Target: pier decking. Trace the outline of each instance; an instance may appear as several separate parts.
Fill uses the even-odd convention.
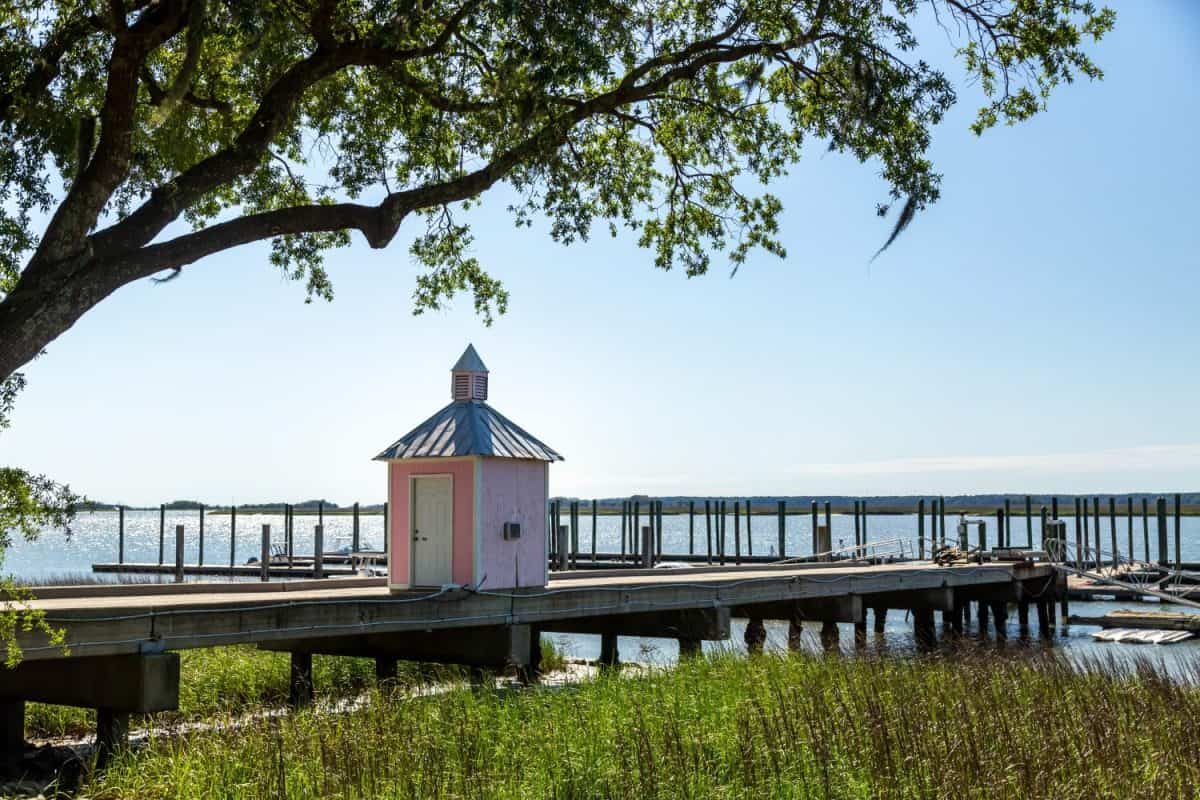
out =
[[[19,749],[25,700],[89,706],[99,709],[101,744],[119,742],[130,713],[175,708],[178,701],[180,649],[247,643],[292,654],[293,703],[310,700],[312,654],[374,656],[381,677],[393,670],[397,659],[458,663],[480,668],[514,667],[536,674],[540,653],[537,636],[544,631],[592,633],[602,636],[602,662],[616,664],[618,635],[677,638],[682,655],[699,651],[699,641],[728,639],[730,616],[748,618],[747,645],[760,647],[764,619],[787,620],[796,629],[806,621],[822,623],[822,640],[837,639],[837,622],[853,623],[865,636],[866,610],[874,608],[877,620],[889,609],[912,610],[916,640],[930,645],[935,637],[933,611],[942,610],[946,624],[961,629],[962,611],[970,601],[991,609],[999,624],[1010,602],[1018,603],[1025,623],[1030,604],[1037,604],[1043,633],[1064,584],[1052,565],[1037,560],[940,566],[923,561],[873,565],[824,563],[566,572],[555,574],[546,588],[494,591],[455,587],[390,594],[383,579],[347,578],[265,584],[248,583],[47,587],[33,603],[53,626],[66,629],[68,654],[39,635],[20,633],[25,661],[0,683],[0,751]]]

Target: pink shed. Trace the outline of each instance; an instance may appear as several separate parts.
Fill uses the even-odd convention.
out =
[[[494,589],[545,586],[548,568],[547,505],[549,464],[563,457],[487,404],[489,371],[470,345],[451,371],[452,402],[375,457],[388,463],[389,531],[389,585],[395,591],[455,584]]]

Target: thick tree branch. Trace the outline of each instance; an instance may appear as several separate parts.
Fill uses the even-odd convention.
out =
[[[108,66],[108,82],[101,117],[100,139],[91,160],[74,184],[48,224],[40,246],[30,263],[29,270],[41,263],[56,263],[82,248],[87,235],[114,191],[127,174],[132,144],[138,77],[142,64],[149,53],[180,30],[186,18],[185,3],[181,0],[165,0],[146,10],[132,27],[118,32]]]

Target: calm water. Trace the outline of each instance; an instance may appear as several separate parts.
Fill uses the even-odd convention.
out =
[[[58,532],[45,532],[36,542],[16,542],[5,558],[2,571],[26,579],[43,579],[90,572],[92,563],[117,560],[117,512],[81,513],[69,538]],[[1148,657],[1173,665],[1195,663],[1200,656],[1200,640],[1165,646],[1096,643],[1088,634],[1096,628],[1073,625],[1055,640],[1055,645],[1082,656],[1112,654],[1119,658]],[[124,523],[127,561],[158,561],[159,515],[154,511],[127,511]],[[271,524],[273,543],[283,545],[283,517],[277,514],[238,514],[235,562],[242,563],[259,554],[261,525]],[[917,523],[916,515],[870,515],[867,530],[872,541],[899,540],[908,554],[916,551]],[[912,625],[903,612],[890,611],[884,635],[869,633],[869,650],[908,653],[912,647]],[[177,524],[185,525],[185,560],[194,564],[198,557],[198,511],[167,513],[164,561],[174,563],[174,529]],[[671,640],[624,638],[619,642],[623,659],[666,663],[675,659],[678,646]],[[754,516],[748,537],[744,517],[740,521],[744,553],[749,543],[755,554],[778,554],[778,529],[776,516]],[[205,563],[229,563],[230,516],[207,514],[205,520]],[[811,519],[807,514],[786,517],[785,554],[791,556],[812,553]],[[664,549],[668,554],[689,552],[689,520],[685,514],[664,516]],[[350,546],[352,527],[351,516],[325,516],[326,550]],[[600,516],[596,521],[597,549],[610,552],[620,550],[620,517]],[[599,637],[555,635],[556,642],[572,657],[598,658]],[[1183,517],[1181,527],[1184,561],[1200,561],[1200,517]],[[378,549],[383,543],[383,521],[380,514],[360,517],[360,538],[365,549]],[[316,516],[295,516],[295,549],[298,554],[311,554]],[[1072,612],[1094,616],[1119,608],[1156,606],[1126,601],[1118,602],[1071,603]],[[832,516],[834,547],[854,543],[854,523],[852,515]],[[702,513],[697,515],[691,535],[695,553],[706,552],[705,520]],[[768,623],[768,647],[786,647],[787,624]],[[584,552],[591,549],[592,521],[589,514],[581,514],[580,547]],[[1027,532],[1024,517],[1013,518],[1010,537],[1015,545],[1025,544]],[[1128,548],[1127,521],[1117,518],[1118,543],[1124,555]],[[1135,518],[1134,541],[1137,558],[1144,557],[1141,519]],[[853,626],[842,624],[841,643],[844,651],[853,651]],[[744,625],[735,621],[733,643],[708,643],[716,647],[741,646]],[[726,520],[727,553],[733,552],[734,522],[732,515]],[[1010,647],[1019,647],[1015,611],[1009,621]],[[1033,543],[1041,545],[1040,519],[1032,519]],[[947,515],[947,537],[953,539],[958,516]],[[812,647],[817,648],[817,626],[805,626]],[[1109,521],[1105,518],[1102,533],[1105,550],[1110,547]],[[987,518],[989,542],[995,542],[995,518]],[[1155,520],[1150,519],[1151,548],[1156,548]],[[1073,540],[1073,519],[1067,518],[1068,538]],[[1169,520],[1169,539],[1174,542],[1173,520]],[[971,541],[974,545],[977,535],[972,528]]]

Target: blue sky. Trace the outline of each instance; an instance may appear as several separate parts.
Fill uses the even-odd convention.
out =
[[[371,457],[449,400],[448,368],[471,341],[491,368],[493,404],[568,457],[551,471],[551,492],[577,495],[749,493],[768,494],[1191,490],[1200,488],[1199,370],[1200,227],[1197,223],[1200,5],[1180,1],[1118,4],[1118,28],[1094,51],[1107,79],[1062,88],[1044,116],[976,138],[967,129],[979,95],[960,86],[960,104],[937,131],[932,156],[945,177],[942,196],[882,258],[869,262],[890,226],[872,213],[886,191],[874,168],[817,147],[774,191],[784,199],[785,261],[759,253],[731,280],[723,264],[699,280],[657,270],[630,236],[559,247],[541,230],[514,229],[498,190],[473,215],[479,258],[513,293],[509,313],[487,329],[464,297],[446,312],[412,317],[411,225],[384,251],[371,250],[360,240],[329,259],[337,299],[305,305],[303,287],[282,279],[257,246],[225,253],[190,267],[171,285],[131,285],[100,305],[31,365],[12,429],[0,438],[0,460],[55,475],[97,498],[140,504],[193,496],[212,502],[324,497],[340,502],[381,500],[385,474]]]

